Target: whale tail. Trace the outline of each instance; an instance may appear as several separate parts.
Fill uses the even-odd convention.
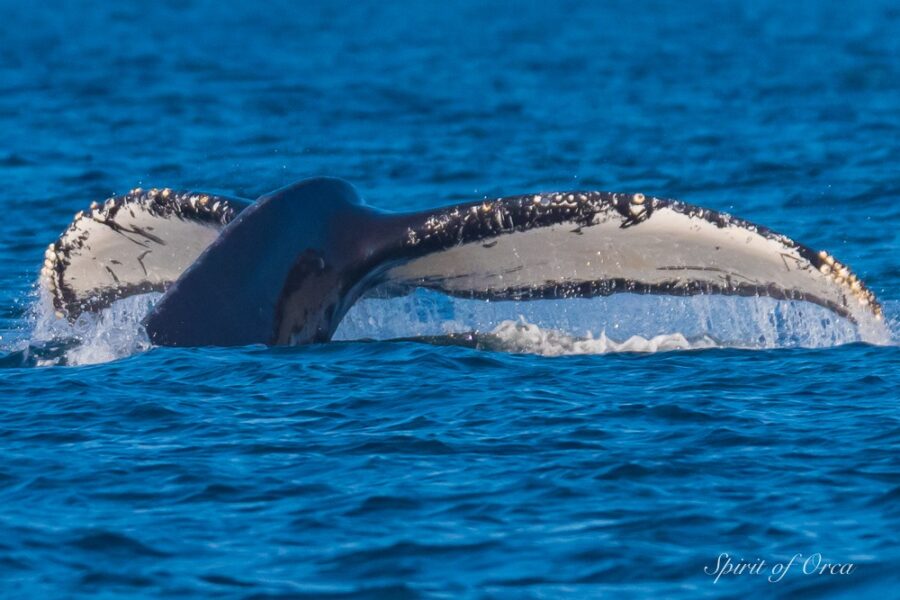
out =
[[[384,284],[398,294],[420,286],[460,297],[499,300],[588,297],[623,293],[681,295],[712,294],[768,297],[812,302],[859,324],[880,322],[883,313],[873,294],[849,269],[826,252],[817,252],[766,228],[720,213],[679,202],[633,194],[566,192],[509,197],[415,213],[387,213],[364,205],[351,185],[335,178],[309,179],[265,195],[253,203],[238,199],[158,191],[114,199],[109,210],[86,221],[82,215],[49,251],[41,281],[61,313],[73,318],[81,311],[99,309],[118,297],[146,291],[166,291],[144,323],[153,342],[162,345],[298,344],[327,341],[353,303],[369,289]]]

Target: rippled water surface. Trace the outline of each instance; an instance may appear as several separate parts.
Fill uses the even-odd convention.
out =
[[[870,2],[512,3],[245,3],[189,2],[29,5],[0,1],[5,29],[0,43],[0,391],[0,597],[675,597],[796,595],[888,598],[900,588],[900,443],[898,317],[900,313],[900,9],[887,0]],[[891,334],[885,345],[858,344],[851,327],[810,309],[762,300],[616,298],[529,306],[488,306],[427,296],[390,302],[369,298],[350,314],[336,343],[302,348],[147,349],[137,324],[151,298],[139,298],[71,331],[50,324],[33,287],[47,246],[88,203],[139,185],[200,189],[251,198],[305,176],[343,176],[377,207],[411,209],[540,190],[605,189],[676,197],[768,225],[850,264],[884,302]],[[773,566],[797,554],[855,566],[850,574],[806,575],[798,563],[778,582],[767,582]],[[766,560],[762,574],[710,576],[723,552],[745,562]]]

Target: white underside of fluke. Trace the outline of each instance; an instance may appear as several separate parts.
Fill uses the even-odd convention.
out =
[[[175,218],[165,218],[144,213],[128,214],[116,217],[116,229],[100,221],[81,218],[63,238],[64,244],[69,238],[84,237],[84,243],[72,249],[68,255],[69,264],[62,281],[78,296],[89,298],[130,283],[145,284],[155,287],[174,281],[219,234],[219,230],[213,226]]]
[[[180,193],[164,190],[134,190],[127,195],[109,200],[103,205],[94,204],[90,210],[78,213],[69,227],[56,242],[47,247],[39,286],[48,293],[60,315],[74,320],[83,311],[95,311],[118,299],[139,293],[163,291],[181,275],[218,236],[231,214],[230,209],[223,200],[205,195]]]
[[[752,229],[737,225],[721,227],[704,219],[664,207],[656,210],[646,221],[622,228],[622,219],[608,215],[589,227],[572,222],[502,234],[494,238],[467,243],[421,257],[389,270],[386,279],[412,286],[420,285],[460,295],[488,296],[510,290],[518,291],[559,286],[576,289],[582,283],[622,280],[642,286],[666,286],[675,296],[708,286],[719,293],[762,296],[783,294],[785,298],[814,300],[821,304],[842,309],[859,323],[875,321],[867,300],[856,297],[850,284],[842,285],[810,264],[787,238],[765,236]]]

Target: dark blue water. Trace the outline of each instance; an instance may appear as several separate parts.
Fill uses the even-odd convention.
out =
[[[34,285],[45,248],[89,202],[139,185],[189,188],[252,197],[309,175],[346,177],[372,204],[397,210],[556,188],[639,190],[735,213],[837,254],[868,282],[896,321],[900,297],[900,11],[894,2],[596,3],[239,3],[172,1],[152,5],[122,2],[90,5],[0,3],[0,206],[0,595],[7,597],[613,597],[794,596],[893,597],[900,587],[900,429],[898,347],[851,344],[828,348],[728,349],[551,357],[410,342],[345,342],[303,348],[153,349],[95,365],[70,366],[123,332],[114,324],[73,350],[71,340],[34,340]],[[855,566],[850,574],[807,575],[797,562],[779,582],[767,582],[772,566],[798,554]],[[767,561],[761,574],[709,576],[723,552],[743,561]]]

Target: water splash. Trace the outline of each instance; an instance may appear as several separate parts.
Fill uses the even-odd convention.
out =
[[[604,354],[614,352],[651,352],[721,348],[766,349],[788,347],[828,347],[861,341],[883,345],[900,343],[900,302],[885,305],[888,320],[881,330],[867,330],[812,304],[760,298],[701,296],[682,298],[623,294],[606,298],[501,302],[453,298],[439,293],[420,289],[401,297],[385,297],[377,290],[357,303],[347,314],[334,336],[335,341],[413,339],[440,344],[464,344],[488,350],[555,356],[573,354]],[[151,349],[152,345],[141,322],[161,295],[155,292],[121,299],[99,313],[84,313],[73,323],[57,316],[47,295],[39,293],[31,306],[28,329],[18,340],[6,342],[4,350],[19,356],[15,364],[39,366],[96,364],[116,360]]]
[[[597,352],[634,351],[640,346],[657,350],[692,348],[699,342],[703,346],[769,349],[787,347],[828,347],[863,341],[874,344],[892,344],[892,331],[883,323],[856,325],[822,307],[804,302],[777,300],[771,298],[707,296],[677,297],[624,294],[608,297],[512,302],[495,302],[454,298],[436,292],[420,289],[404,297],[386,297],[377,290],[355,304],[337,329],[335,340],[384,339],[454,336],[472,332],[483,335],[523,337],[543,336],[549,348],[569,347],[577,354],[593,347]],[[542,354],[541,344],[528,343],[529,347]],[[516,322],[538,329],[519,328]],[[568,336],[572,341],[563,343],[561,336]],[[661,336],[669,336],[672,343],[666,343]]]
[[[98,313],[82,313],[74,323],[57,316],[49,296],[41,290],[33,305],[30,319],[32,327],[28,345],[21,350],[33,356],[31,361],[37,366],[94,364],[112,361],[148,350],[152,345],[141,322],[162,294],[154,293],[131,296],[117,301]]]

